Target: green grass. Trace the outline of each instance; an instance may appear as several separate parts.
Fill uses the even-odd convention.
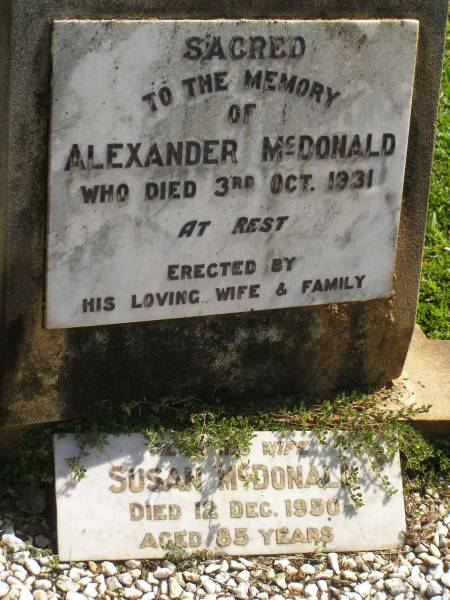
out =
[[[450,23],[447,29],[447,39],[436,129],[434,157],[430,193],[430,201],[426,232],[426,238],[420,290],[417,320],[426,334],[430,337],[444,339],[450,339]]]

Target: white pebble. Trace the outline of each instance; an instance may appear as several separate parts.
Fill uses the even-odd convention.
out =
[[[141,577],[141,573],[142,573],[140,569],[134,568],[136,569],[131,569],[129,572],[133,579],[137,579]]]
[[[274,567],[284,571],[286,567],[290,565],[290,560],[286,559],[278,559],[274,561]]]
[[[144,580],[140,579],[135,582],[135,587],[144,593],[148,593],[153,591],[153,588],[151,584]]]
[[[429,549],[433,556],[440,559],[441,554],[440,553],[439,549],[437,547],[434,543],[432,543],[429,545]]]
[[[362,598],[366,598],[370,593],[372,588],[371,584],[367,581],[364,582],[355,586],[355,590]]]
[[[347,580],[355,582],[357,581],[357,577],[353,571],[346,569],[347,570],[343,570],[342,573],[343,578],[347,579]]]
[[[248,596],[249,585],[245,582],[240,582],[236,589],[235,588],[233,592],[236,597],[241,600],[247,600]]]
[[[228,573],[224,572],[221,572],[216,575],[215,576],[215,580],[220,584],[224,584],[230,579],[230,575]]]
[[[441,582],[447,587],[450,588],[450,571],[448,571],[444,573],[441,578]]]
[[[128,587],[124,588],[123,593],[126,599],[131,600],[135,600],[140,599],[143,594],[141,591],[134,587]]]
[[[427,564],[431,566],[437,566],[442,561],[436,557],[435,556],[424,553],[419,553],[419,558],[421,559]]]
[[[290,576],[291,577],[296,576],[298,572],[297,568],[292,565],[288,565],[285,570],[286,575]],[[254,572],[258,574],[258,570]]]
[[[386,579],[384,582],[384,586],[391,594],[395,596],[402,593],[406,591],[406,586],[404,582],[400,579],[396,578],[389,578],[391,579]]]
[[[113,576],[117,573],[117,569],[115,565],[111,562],[109,561],[105,561],[101,563],[101,569],[104,574],[108,576]]]
[[[334,571],[330,569],[324,569],[326,570],[316,572],[314,576],[315,579],[322,579],[327,580],[332,579],[335,575]]]
[[[368,574],[368,579],[369,583],[374,583],[379,580],[383,578],[384,574],[380,571],[373,571]]]
[[[300,568],[300,571],[306,575],[310,575],[314,574],[316,570],[315,566],[308,563],[304,563]]]
[[[169,578],[172,574],[173,573],[172,569],[165,567],[158,567],[153,573],[154,577],[159,580],[165,580]]]
[[[28,560],[30,556],[30,552],[28,551],[17,551],[19,552],[14,552],[12,555],[12,560],[16,561],[18,563],[23,563],[27,560]]]
[[[425,580],[421,577],[417,575],[412,575],[408,577],[406,581],[416,590],[420,590],[421,586],[424,582]]]
[[[38,590],[50,590],[52,586],[52,582],[46,579],[38,579],[40,580],[35,580],[33,587]]]
[[[286,577],[285,573],[278,573],[275,578],[275,582],[278,587],[283,590],[287,589]]]
[[[108,591],[113,592],[122,587],[121,584],[117,578],[113,576],[106,578],[106,583]]]
[[[22,588],[21,592],[20,593],[19,600],[33,600],[33,596],[31,592],[26,588]]]
[[[440,537],[440,535],[447,536],[448,534],[448,527],[446,527],[440,520],[436,525],[436,532]]]
[[[240,557],[240,561],[247,569],[252,570],[256,568],[256,566],[252,561],[248,560],[244,557]]]
[[[125,566],[129,569],[133,569],[140,568],[141,566],[141,562],[137,560],[130,559],[125,562]]]
[[[169,595],[171,599],[175,599],[180,597],[183,592],[183,589],[177,580],[176,577],[170,577],[168,586],[169,588]]]
[[[340,569],[338,561],[338,554],[336,553],[329,553],[328,556],[328,560],[330,565],[334,572],[338,575],[340,574]]]
[[[441,562],[440,564],[434,567],[430,567],[428,571],[428,573],[433,579],[437,580],[441,580],[444,571],[443,569],[443,565]]]
[[[210,564],[206,566],[204,571],[207,575],[208,574],[214,573],[221,570],[221,565],[217,563],[210,563]]]
[[[299,595],[303,590],[304,586],[302,583],[298,582],[292,582],[288,584],[288,589],[291,593]]]
[[[236,580],[239,581],[244,581],[248,582],[250,578],[250,572],[246,569],[241,571],[236,575]]]
[[[160,584],[159,583],[157,579],[155,578],[151,572],[150,571],[147,575],[146,581],[151,584],[156,585]]]
[[[68,580],[66,580],[58,579],[56,583],[56,587],[60,590],[64,592],[76,592],[78,591],[80,587],[78,583]]]
[[[432,596],[441,595],[442,593],[442,588],[437,581],[430,581],[427,586],[426,593],[428,596]]]
[[[131,586],[133,583],[133,578],[129,572],[124,572],[126,573],[119,574],[117,577],[120,582],[121,583],[125,586]]]
[[[91,598],[96,598],[99,594],[98,590],[97,589],[97,585],[92,582],[87,584],[83,591],[83,593],[87,596]]]
[[[85,596],[83,594],[72,591],[69,591],[66,595],[66,600],[86,600]]]
[[[106,595],[107,589],[107,587],[105,583],[99,583],[98,586],[98,593],[101,598],[102,598]]]
[[[189,571],[184,571],[183,574],[184,579],[189,582],[196,583],[198,583],[200,581],[200,577],[198,573],[193,572]]]
[[[18,537],[11,533],[6,533],[2,535],[2,541],[7,547],[10,551],[16,552],[25,548],[25,543]]]
[[[48,598],[47,593],[43,590],[35,590],[33,593],[33,600],[47,600]]]
[[[305,586],[304,590],[304,594],[308,597],[313,597],[317,596],[318,592],[318,586],[314,583],[310,583]]]
[[[216,585],[214,581],[210,578],[206,576],[202,576],[201,579],[202,586],[208,595],[209,594],[215,593],[216,587]]]

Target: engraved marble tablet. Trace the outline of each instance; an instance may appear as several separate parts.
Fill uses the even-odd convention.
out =
[[[209,315],[384,298],[391,294],[407,145],[418,28],[417,20],[237,20],[71,21],[54,22],[46,310],[46,324],[50,329]]]
[[[61,560],[156,558],[177,547],[188,553],[206,549],[211,552],[235,555],[300,553],[321,550],[353,551],[395,548],[401,544],[405,521],[399,454],[382,472],[398,492],[388,497],[378,478],[369,470],[367,458],[353,459],[343,465],[339,464],[335,445],[318,445],[311,433],[291,432],[286,437],[269,431],[256,433],[248,454],[233,462],[228,456],[209,451],[202,463],[195,463],[166,444],[149,450],[141,434],[110,436],[104,449],[89,448],[80,460],[87,470],[86,477],[77,483],[72,480],[67,458],[80,455],[78,443],[72,435],[54,438],[56,483],[58,548]],[[345,483],[350,467],[357,467],[364,505],[357,509],[352,505]]]

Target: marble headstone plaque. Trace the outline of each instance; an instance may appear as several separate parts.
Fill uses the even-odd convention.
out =
[[[110,436],[104,449],[88,448],[81,461],[86,468],[86,477],[77,483],[73,481],[67,459],[80,454],[78,443],[72,435],[54,438],[56,483],[58,548],[61,560],[160,558],[169,550],[177,547],[189,553],[202,550],[233,555],[300,553],[318,550],[357,551],[399,547],[405,527],[401,472],[398,454],[383,472],[398,491],[389,497],[364,459],[351,459],[348,464],[340,465],[333,445],[318,445],[311,433],[293,432],[286,437],[270,432],[257,432],[247,455],[233,462],[229,456],[209,451],[201,464],[178,454],[167,444],[148,450],[141,434]],[[345,480],[351,466],[357,466],[364,505],[356,510],[351,502]]]
[[[417,41],[418,21],[409,20],[237,20],[68,21],[54,22],[46,311],[46,327],[61,328],[208,315],[385,298],[391,294],[406,153]]]

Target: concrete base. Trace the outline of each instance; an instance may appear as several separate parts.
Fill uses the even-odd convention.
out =
[[[393,389],[383,388],[376,392],[382,402],[388,402],[388,406],[394,409],[410,406],[432,405],[429,412],[418,415],[413,421],[422,429],[438,435],[450,435],[450,340],[431,340],[427,338],[418,325],[416,325],[403,371],[400,377],[393,381]],[[20,431],[26,427],[0,427],[0,461],[16,460],[17,456]],[[38,424],[31,427],[39,427]]]
[[[416,325],[409,350],[401,376],[393,382],[396,389],[395,403],[406,406],[417,405],[431,405],[429,412],[417,416],[414,421],[427,429],[437,433],[450,433],[450,340],[432,340],[427,338],[418,325]]]

